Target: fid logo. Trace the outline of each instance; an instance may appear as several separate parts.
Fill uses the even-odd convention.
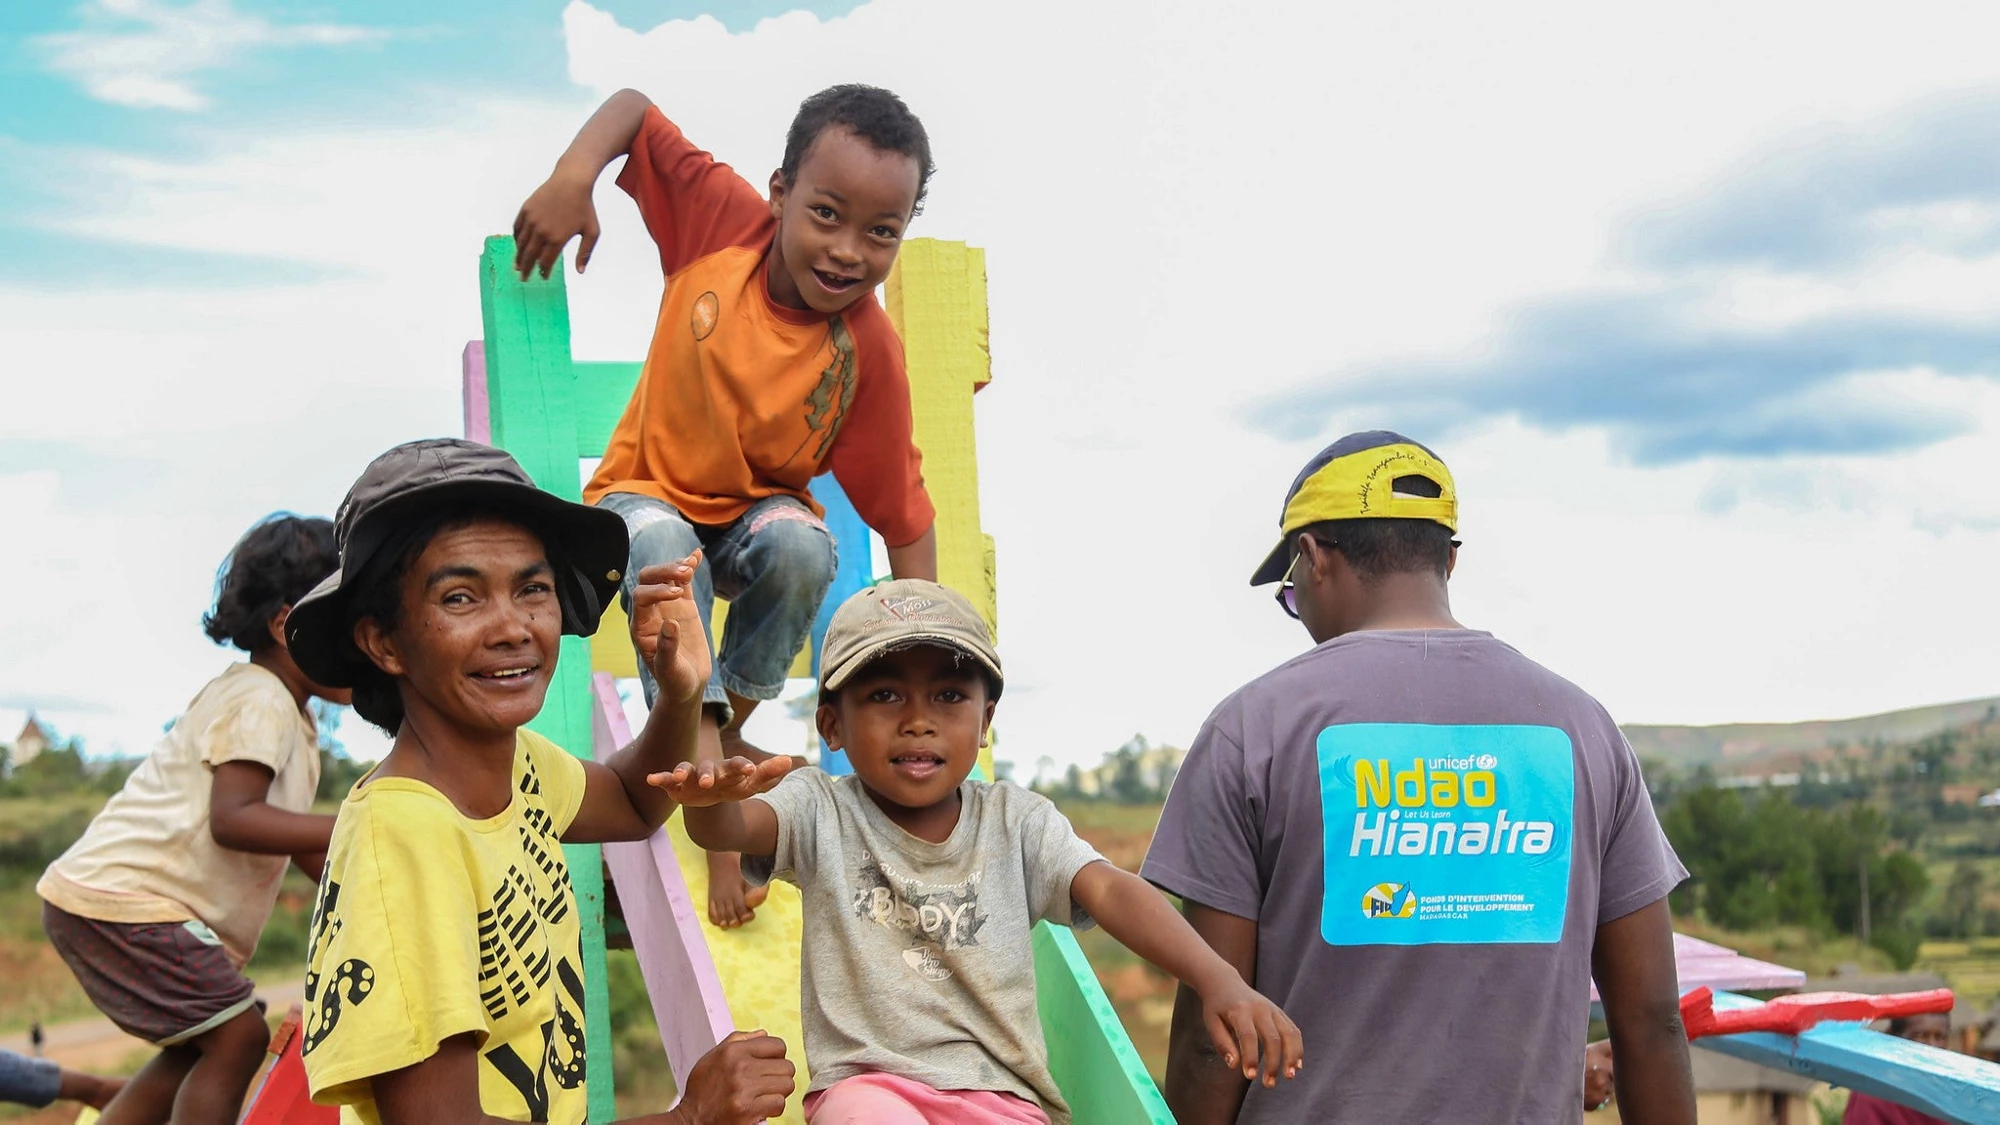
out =
[[[1411,918],[1414,914],[1416,903],[1414,893],[1407,884],[1393,883],[1380,883],[1368,889],[1363,897],[1361,905],[1363,916],[1370,919],[1387,918]]]

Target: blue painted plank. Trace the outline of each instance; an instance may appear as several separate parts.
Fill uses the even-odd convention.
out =
[[[1764,1032],[1708,1037],[1695,1041],[1695,1046],[1873,1095],[1963,1125],[1992,1125],[2000,1120],[2000,1066],[1966,1055],[1925,1046],[1870,1030],[1866,1023],[1824,1023],[1796,1037]],[[1732,993],[1716,992],[1713,999],[1717,1011],[1756,1005],[1758,1001]]]
[[[815,479],[810,485],[813,496],[825,510],[825,522],[836,543],[837,561],[835,576],[811,631],[812,673],[816,680],[820,670],[820,655],[826,630],[833,614],[842,602],[871,584],[873,546],[872,533],[834,477],[830,474]],[[844,753],[828,750],[822,742],[822,767],[831,775],[851,774],[852,769]]]

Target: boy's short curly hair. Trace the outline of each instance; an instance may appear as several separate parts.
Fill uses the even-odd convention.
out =
[[[800,106],[789,131],[780,172],[787,189],[794,185],[804,157],[822,133],[832,126],[845,127],[880,151],[898,153],[912,158],[918,166],[919,180],[912,216],[921,213],[929,180],[935,170],[928,137],[923,125],[898,96],[882,88],[859,84],[844,84],[828,88],[806,99]]]
[[[230,552],[218,572],[215,602],[203,618],[204,633],[216,644],[226,643],[251,654],[266,651],[277,644],[268,627],[271,617],[298,600],[340,566],[333,524],[326,519],[302,517],[282,512],[267,517],[247,531]]]

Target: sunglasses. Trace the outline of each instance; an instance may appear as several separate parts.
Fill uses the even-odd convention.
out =
[[[1280,581],[1279,586],[1274,596],[1281,609],[1294,620],[1300,620],[1297,598],[1297,590],[1293,580],[1293,575],[1303,552],[1295,548],[1291,562]],[[1337,544],[1312,536],[1323,549],[1334,549]]]

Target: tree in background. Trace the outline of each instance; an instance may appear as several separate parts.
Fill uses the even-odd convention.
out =
[[[1802,805],[1770,791],[1748,800],[1740,790],[1706,787],[1685,791],[1662,810],[1662,824],[1693,878],[1672,896],[1675,910],[1700,912],[1715,924],[1738,931],[1793,924],[1818,933],[1849,933],[1884,951],[1902,969],[1915,962],[1920,938],[1912,914],[1930,883],[1922,863],[1897,841],[1891,822],[1870,805],[1825,809]]]
[[[1954,867],[1944,894],[1942,913],[1953,937],[1967,938],[1979,935],[1984,920],[1982,910],[1986,880],[1984,872],[1969,861],[1961,859]]]

